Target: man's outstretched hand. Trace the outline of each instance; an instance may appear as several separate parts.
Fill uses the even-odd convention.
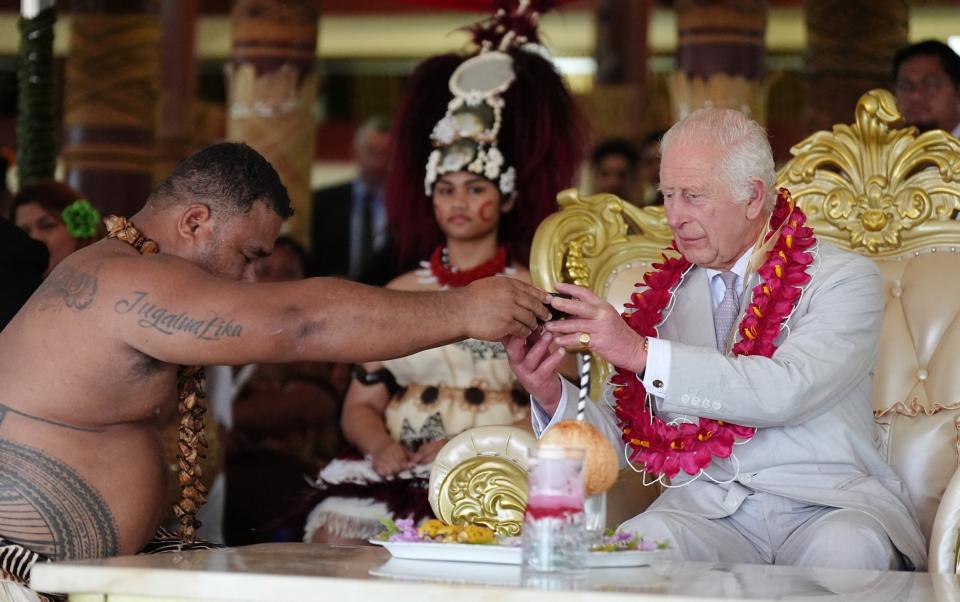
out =
[[[550,312],[546,305],[549,296],[546,292],[519,280],[508,277],[497,276],[478,280],[463,288],[458,290],[467,337],[489,341],[498,341],[508,335],[516,336],[525,338],[538,328],[539,323],[550,319]]]

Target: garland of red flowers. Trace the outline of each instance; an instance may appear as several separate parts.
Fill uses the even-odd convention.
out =
[[[507,266],[508,254],[506,246],[501,246],[495,256],[485,262],[470,269],[461,271],[454,269],[444,261],[445,247],[441,246],[435,250],[430,259],[430,270],[441,286],[447,286],[452,288],[463,287],[478,279],[494,276],[503,272]]]
[[[735,440],[752,438],[756,429],[701,417],[698,423],[668,424],[651,413],[645,388],[635,373],[618,368],[613,378],[616,413],[621,426],[623,441],[631,447],[630,461],[643,463],[643,471],[652,475],[674,477],[682,470],[691,475],[699,475],[714,459],[730,457]],[[794,203],[787,189],[780,188],[765,242],[773,236],[779,236],[766,261],[758,271],[762,282],[752,290],[751,302],[738,328],[740,339],[732,348],[733,355],[757,355],[770,358],[773,354],[782,325],[792,312],[801,295],[802,287],[811,280],[807,270],[813,260],[813,253],[808,250],[816,243],[812,228],[805,226],[806,216]],[[622,317],[639,335],[656,337],[659,324],[676,288],[692,265],[683,257],[669,258],[664,254],[664,261],[644,276],[645,291],[633,293]]]

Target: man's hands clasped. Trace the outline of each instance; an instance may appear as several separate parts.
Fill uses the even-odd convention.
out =
[[[630,328],[614,307],[585,288],[567,284],[557,284],[557,290],[573,298],[550,297],[549,302],[552,307],[569,315],[566,319],[545,323],[542,335],[532,337],[512,335],[505,338],[504,342],[511,367],[522,385],[538,402],[545,411],[552,414],[559,402],[562,391],[558,369],[567,348],[587,347],[615,366],[639,373],[645,369],[647,357],[643,338]]]
[[[559,292],[571,295],[572,299],[553,297],[550,304],[568,314],[568,318],[546,324],[545,329],[554,335],[556,344],[568,348],[585,346],[616,367],[639,373],[644,371],[646,364],[646,354],[643,343],[643,337],[630,328],[613,306],[586,288],[568,284],[557,284],[556,288]]]

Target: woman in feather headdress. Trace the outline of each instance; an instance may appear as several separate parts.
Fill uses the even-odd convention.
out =
[[[421,268],[400,276],[387,286],[408,290],[427,290],[463,286],[476,279],[496,275],[530,280],[527,264],[531,240],[538,224],[556,209],[556,194],[573,183],[585,140],[583,121],[560,75],[538,45],[537,22],[541,13],[557,2],[522,2],[500,1],[493,16],[471,28],[476,46],[474,53],[437,55],[419,64],[408,85],[408,95],[395,123],[393,165],[385,188],[389,220],[401,262],[421,261]],[[358,366],[343,407],[343,434],[359,453],[335,460],[320,473],[317,484],[319,503],[308,518],[305,541],[363,541],[377,534],[381,518],[424,518],[431,515],[426,488],[431,463],[447,439],[474,426],[518,423],[529,426],[529,397],[517,388],[502,345],[469,340],[394,360]]]

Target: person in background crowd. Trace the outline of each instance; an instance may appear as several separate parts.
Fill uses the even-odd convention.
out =
[[[641,192],[640,194],[641,204],[646,206],[653,205],[663,205],[663,196],[659,188],[660,176],[660,142],[665,132],[661,131],[655,131],[645,137],[640,146],[638,169],[638,178]]]
[[[68,255],[94,242],[99,238],[101,230],[99,213],[81,194],[64,184],[51,180],[38,180],[22,186],[13,199],[11,214],[12,221],[32,238],[45,244],[49,252],[49,262],[44,277]]]
[[[960,57],[947,45],[937,40],[928,40],[904,47],[895,54],[893,69],[894,88],[898,107],[907,125],[915,126],[922,132],[934,129],[942,129],[960,138]]]
[[[638,157],[636,149],[630,141],[623,139],[613,138],[602,141],[596,145],[591,158],[591,181],[593,193],[609,193],[639,205],[638,200],[634,196],[637,175]]]
[[[351,181],[316,191],[313,196],[311,239],[311,269],[317,276],[341,276],[369,284],[382,285],[398,274],[389,254],[390,248],[383,188],[387,175],[390,147],[390,121],[382,116],[374,116],[359,127],[354,136],[353,147],[358,169],[358,176]]]
[[[0,217],[0,330],[9,322],[40,284],[49,262],[49,252],[43,243],[32,239],[21,229],[11,222]],[[5,215],[9,203],[12,199],[6,186],[6,174],[10,164],[4,149],[0,149],[0,216]]]
[[[5,327],[41,283],[49,261],[49,253],[42,243],[32,239],[22,230],[4,218],[0,218],[0,332]]]
[[[316,362],[296,362],[284,364],[250,364],[240,367],[218,367],[232,371],[230,380],[233,391],[231,429],[227,454],[227,503],[225,513],[225,535],[230,545],[244,545],[268,541],[300,541],[305,512],[298,516],[289,514],[290,501],[301,497],[309,487],[304,475],[313,475],[338,453],[341,443],[339,424],[340,405],[350,379],[349,365],[344,363]],[[256,282],[285,282],[301,280],[305,277],[306,253],[293,238],[282,236],[276,241],[273,254],[256,261],[255,276]],[[258,493],[265,488],[273,493],[267,499]]]

